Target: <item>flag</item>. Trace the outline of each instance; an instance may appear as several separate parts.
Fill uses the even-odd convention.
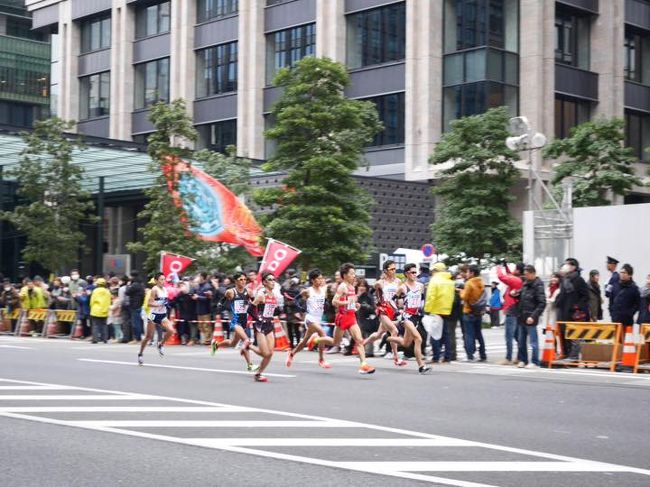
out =
[[[195,259],[179,255],[165,252],[161,252],[161,262],[160,264],[161,272],[167,277],[174,274],[177,276],[183,272]]]
[[[168,178],[175,178],[178,190],[172,193],[175,204],[183,208],[188,215],[193,225],[188,229],[204,241],[221,242],[244,247],[252,256],[262,256],[264,252],[259,242],[263,230],[256,221],[251,211],[237,196],[216,179],[197,168],[179,159],[169,156],[163,170]],[[171,181],[168,189],[173,190]]]
[[[301,251],[282,242],[273,239],[269,239],[266,248],[262,262],[260,266],[258,277],[260,276],[265,272],[271,272],[277,279],[284,271],[295,259],[301,252]]]

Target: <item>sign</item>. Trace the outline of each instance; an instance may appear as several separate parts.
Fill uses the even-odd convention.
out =
[[[103,259],[103,271],[107,273],[112,272],[118,275],[129,275],[131,270],[131,256],[128,254],[104,254]]]
[[[434,245],[429,243],[427,243],[422,246],[421,250],[425,258],[430,258],[436,253],[436,249]]]
[[[399,273],[403,272],[404,267],[406,263],[406,254],[393,254],[379,253],[379,265],[380,273],[383,268],[384,263],[389,260],[393,260],[396,264],[397,272]]]
[[[167,277],[173,274],[180,275],[195,259],[190,258],[180,255],[163,252],[161,254],[161,259],[160,268],[162,273]]]
[[[259,271],[258,278],[258,282],[261,278],[262,273],[267,272],[271,272],[275,278],[279,277],[290,264],[301,252],[301,251],[282,242],[273,239],[269,239]]]

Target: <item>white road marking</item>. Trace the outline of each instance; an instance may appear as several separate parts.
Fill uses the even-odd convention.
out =
[[[443,442],[461,442],[462,446],[480,448],[523,455],[551,461],[521,462],[474,462],[470,461],[454,462],[342,462],[256,449],[255,446],[270,446],[256,444],[251,448],[226,443],[224,438],[186,438],[121,429],[114,425],[141,424],[146,422],[94,421],[72,421],[8,412],[0,410],[0,416],[57,425],[78,427],[93,430],[188,445],[199,446],[275,459],[286,460],[316,465],[415,480],[460,487],[493,487],[485,484],[457,480],[427,474],[428,472],[515,471],[632,473],[650,477],[650,470],[528,450],[453,438],[387,427],[301,414],[254,408],[247,408],[251,411],[290,418],[300,418],[311,427],[319,426],[324,423],[349,428],[366,429],[408,436],[407,440],[414,441],[420,439],[432,440],[436,443]],[[99,392],[106,394],[121,394],[126,398],[147,398],[153,400],[214,407],[231,407],[225,404],[161,396],[136,394],[79,387],[75,390]],[[342,447],[349,446],[346,438],[317,439]],[[148,426],[178,424],[187,424],[179,421],[148,421]],[[264,421],[265,424],[281,425],[285,427],[288,422],[295,425],[298,421]],[[41,383],[11,380],[3,380],[12,383],[38,385],[50,385]],[[261,439],[239,439],[234,440],[239,444]],[[391,438],[377,438],[375,442],[396,441]],[[263,438],[265,442],[278,441],[272,438]],[[39,402],[46,398],[42,396],[36,396]],[[290,443],[293,439],[279,439]],[[372,437],[361,440],[372,442]],[[251,422],[245,421],[247,429]],[[112,398],[120,396],[100,396]],[[221,420],[214,423],[224,424]]]
[[[190,407],[181,406],[167,407],[146,406],[142,407],[128,406],[124,407],[120,406],[113,406],[103,407],[99,406],[77,407],[73,406],[55,407],[4,407],[0,406],[0,412],[23,413],[61,413],[78,412],[91,413],[98,412],[127,413],[140,412],[144,413],[165,412],[186,412],[203,413],[207,412],[222,413],[229,413],[254,412],[257,410],[244,407],[235,406],[221,407],[198,406]]]
[[[35,348],[31,347],[20,346],[8,345],[0,345],[0,348],[16,349],[27,350],[32,350]]]
[[[87,400],[91,401],[104,400],[150,400],[155,398],[142,395],[0,395],[0,401],[13,400],[27,401],[28,400],[44,401],[57,400]]]
[[[272,427],[285,428],[341,428],[356,427],[345,421],[284,421],[272,420],[268,421],[258,420],[108,420],[86,421],[66,421],[71,426],[85,427],[130,428],[138,427],[167,428],[256,428],[267,428]]]
[[[14,386],[0,386],[0,391],[5,390],[74,390],[74,387],[64,386],[32,385],[18,385]]]
[[[144,367],[152,367],[174,369],[199,371],[216,373],[233,374],[245,375],[252,376],[252,373],[247,371],[240,371],[221,369],[194,367],[180,366],[157,364],[151,364],[145,363]],[[76,359],[85,362],[110,364],[134,366],[139,366],[134,362],[103,360],[83,358]],[[270,377],[291,378],[295,378],[295,375],[272,373],[266,373],[265,371],[264,375]]]
[[[223,446],[244,446],[267,447],[301,447],[305,446],[314,447],[457,447],[472,446],[468,441],[461,440],[406,438],[191,438],[187,439],[196,445],[214,448],[219,448]]]

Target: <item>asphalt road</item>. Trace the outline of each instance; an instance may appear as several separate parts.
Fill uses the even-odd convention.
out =
[[[650,486],[650,422],[646,417],[650,396],[650,376],[587,370],[532,370],[494,365],[503,355],[502,330],[488,330],[488,364],[436,364],[431,375],[419,376],[414,361],[399,371],[385,358],[370,359],[379,370],[372,376],[358,376],[355,357],[330,356],[333,368],[325,371],[316,365],[316,353],[300,353],[290,370],[284,366],[285,353],[275,352],[267,385],[253,382],[236,350],[220,351],[212,358],[205,347],[169,347],[163,359],[151,347],[145,352],[145,367],[137,367],[135,346],[93,344],[60,339],[0,337],[0,485],[5,486],[163,486],[170,485],[245,486],[418,485],[495,486]]]

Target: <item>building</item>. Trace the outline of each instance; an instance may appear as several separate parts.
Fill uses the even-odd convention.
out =
[[[34,121],[48,116],[49,110],[50,61],[50,45],[45,41],[47,36],[41,32],[31,30],[32,20],[24,5],[24,0],[0,0],[0,125],[10,125],[18,127],[31,127]]]
[[[570,128],[597,115],[626,117],[628,142],[643,162],[649,157],[643,150],[650,145],[650,2],[641,0],[143,0],[26,0],[36,31],[50,34],[53,50],[51,90],[55,100],[54,112],[63,118],[79,120],[78,130],[91,136],[143,143],[152,128],[147,118],[149,106],[159,100],[186,98],[200,136],[199,146],[220,150],[235,142],[240,156],[265,160],[273,149],[263,138],[263,129],[271,124],[270,109],[280,92],[270,83],[277,70],[307,55],[326,56],[347,64],[353,82],[346,94],[353,98],[374,100],[386,128],[365,152],[369,168],[365,176],[405,182],[435,182],[435,173],[427,160],[451,120],[504,104],[513,115],[526,115],[536,130],[551,136],[566,136]],[[527,161],[521,161],[522,179],[514,190],[518,197],[511,210],[518,216],[526,205]],[[637,188],[627,202],[650,202],[650,189]],[[552,161],[537,161],[536,169],[548,180]],[[645,175],[646,164],[639,162],[638,173]]]

